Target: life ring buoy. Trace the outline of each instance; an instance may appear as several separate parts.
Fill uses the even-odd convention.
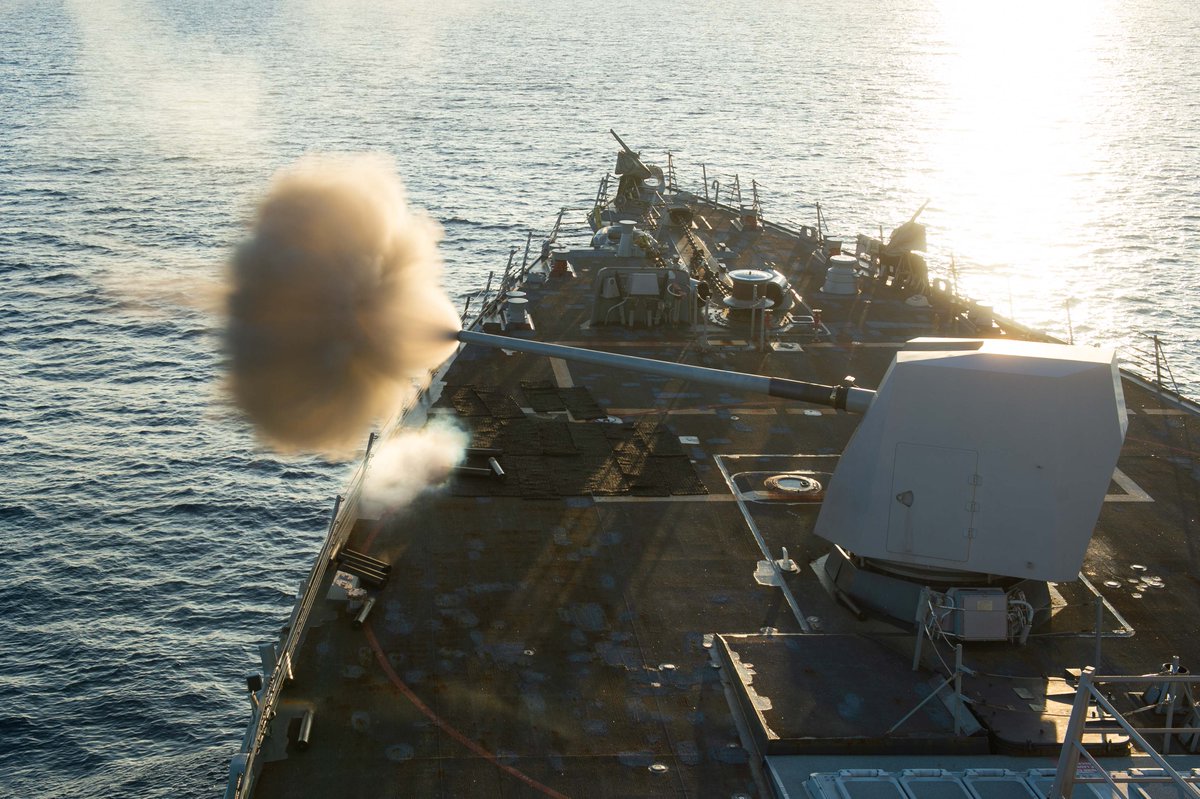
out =
[[[686,294],[683,288],[680,284],[672,282],[668,284],[666,289],[667,293],[676,298],[681,298]]]

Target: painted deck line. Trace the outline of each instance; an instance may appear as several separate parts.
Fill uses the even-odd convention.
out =
[[[589,349],[633,348],[658,349],[669,349],[673,351],[678,351],[680,347],[691,342],[691,339],[675,341],[671,340],[664,340],[657,342],[646,340],[630,340],[624,341],[601,339],[568,340],[552,342],[558,344]],[[709,346],[719,347],[723,346],[744,347],[749,346],[749,342],[741,339],[723,339],[709,338],[707,342]],[[814,346],[806,343],[805,347]]]
[[[1126,638],[1133,636],[1135,631],[1132,626],[1084,574],[1080,571],[1078,578],[1089,592],[1095,596],[1113,616],[1120,626],[1117,630],[1101,634],[1101,638],[1110,637]],[[1090,631],[1083,631],[1075,635],[1081,638],[1095,637],[1095,633]]]
[[[738,504],[739,509],[765,560],[774,564],[776,556],[768,551],[765,540],[753,519],[748,507],[724,462],[724,456],[716,455],[714,459],[726,483]],[[790,588],[776,565],[775,569],[778,577],[779,587],[800,628],[805,632],[812,632],[812,627]]]
[[[806,505],[810,505],[817,506],[821,505],[821,500],[801,499],[790,499],[777,493],[765,491],[752,490],[750,491],[740,492],[740,496],[748,501],[769,504]]]
[[[556,385],[560,388],[569,388],[574,386],[568,365],[565,360],[557,358],[548,358],[553,373]]]
[[[687,495],[656,497],[652,496],[593,496],[592,501],[598,504],[637,503],[688,503],[728,502],[737,501],[737,497],[730,494],[708,494],[706,495]]]
[[[613,416],[632,415],[643,415],[655,413],[664,413],[677,416],[696,415],[713,416],[718,412],[714,409],[708,408],[677,408],[673,409],[655,408],[610,408],[608,412]],[[721,409],[735,416],[767,416],[778,415],[780,409],[770,408],[750,408],[728,407]]]
[[[621,348],[667,349],[677,352],[681,346],[685,346],[690,340],[684,341],[665,340],[658,342],[643,340],[618,341],[614,340],[586,340],[556,340],[551,342],[559,345],[601,350],[606,349]]]
[[[1165,408],[1143,408],[1140,412],[1147,415],[1166,416],[1187,416],[1192,415],[1189,411],[1181,409]]]
[[[804,344],[804,348],[820,348],[843,349],[855,348],[890,349],[902,349],[907,346],[907,342],[852,342],[848,344],[844,344],[832,342],[816,342]]]
[[[684,408],[676,409],[654,408],[609,408],[608,413],[614,416],[631,415],[643,415],[655,413],[665,413],[669,415],[715,415],[717,410],[702,408]],[[730,411],[736,414],[737,411]]]
[[[1124,490],[1125,494],[1107,494],[1104,499],[1105,502],[1154,502],[1155,500],[1129,477],[1118,468],[1115,468],[1112,479],[1117,485]]]

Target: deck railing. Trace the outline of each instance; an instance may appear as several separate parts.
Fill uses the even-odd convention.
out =
[[[1178,395],[1178,387],[1167,359],[1163,343],[1158,334],[1139,331],[1133,331],[1136,337],[1134,342],[1123,349],[1126,359],[1126,367],[1138,373],[1159,389],[1168,389]]]
[[[1169,754],[1172,737],[1178,734],[1200,734],[1200,727],[1174,727],[1172,715],[1180,693],[1174,686],[1181,685],[1189,686],[1200,681],[1200,676],[1182,673],[1173,668],[1171,673],[1144,675],[1119,675],[1097,676],[1093,667],[1087,667],[1081,674],[1056,773],[1049,799],[1070,799],[1077,783],[1108,783],[1113,790],[1113,796],[1122,795],[1117,783],[1171,782],[1176,786],[1182,797],[1200,798],[1194,774],[1185,777],[1170,765],[1165,756]],[[1166,702],[1166,727],[1135,729],[1104,694],[1100,687],[1114,684],[1140,684],[1159,687],[1160,693],[1170,697]],[[1157,776],[1142,768],[1136,772],[1111,772],[1086,751],[1082,739],[1085,732],[1093,734],[1125,734],[1140,749],[1148,755],[1160,772]],[[1094,702],[1114,724],[1106,725],[1088,721],[1089,709]],[[1163,734],[1162,753],[1149,743],[1145,735]],[[1091,765],[1084,774],[1080,774],[1079,763],[1081,756]]]
[[[224,799],[242,799],[250,795],[261,766],[260,758],[263,745],[270,732],[284,688],[293,675],[292,659],[302,640],[306,624],[329,569],[351,533],[358,518],[359,505],[362,488],[378,436],[372,432],[363,457],[353,474],[344,493],[336,497],[331,521],[321,549],[300,591],[298,600],[291,613],[282,643],[276,650],[274,663],[263,687],[255,693],[255,708],[240,750],[232,762]],[[383,427],[388,436],[401,428],[410,413],[430,401],[429,388],[420,388]],[[429,374],[430,385],[448,366],[448,362]]]
[[[322,547],[301,590],[298,602],[293,608],[282,644],[277,650],[274,664],[264,686],[256,695],[255,710],[242,747],[231,768],[230,782],[225,793],[226,799],[241,799],[249,794],[261,765],[258,759],[264,742],[267,737],[286,683],[292,676],[292,658],[301,641],[307,621],[330,563],[349,535],[357,518],[358,501],[376,436],[373,432],[368,442],[367,452],[351,478],[346,494],[336,496],[332,519]]]
[[[372,432],[363,458],[350,480],[345,493],[336,497],[332,518],[320,552],[302,588],[289,620],[282,645],[277,649],[274,664],[263,688],[255,693],[255,709],[240,750],[233,760],[224,799],[243,799],[249,795],[261,766],[259,759],[262,746],[267,737],[286,683],[292,676],[292,657],[300,644],[307,621],[328,571],[341,547],[345,544],[358,518],[359,499],[377,435]],[[495,291],[491,291],[492,274],[473,317],[469,297],[461,315],[463,327],[475,327],[484,319],[499,312],[505,293],[521,283],[530,269],[543,259],[544,254],[530,263],[528,251],[534,235],[530,232],[525,245],[525,254],[519,266],[514,262],[518,247],[511,248],[503,277]],[[416,393],[383,428],[389,435],[400,429],[411,412],[431,400],[428,388],[423,388]],[[564,231],[563,220],[565,213],[576,209],[563,208],[559,213],[547,239],[548,243],[554,243]],[[451,359],[429,373],[429,384],[433,384],[449,366]]]

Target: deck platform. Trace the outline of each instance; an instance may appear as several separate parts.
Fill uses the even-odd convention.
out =
[[[359,607],[325,585],[293,667],[254,795],[261,798],[305,796],[760,796],[773,791],[763,757],[779,772],[781,751],[842,754],[864,735],[884,750],[953,755],[997,749],[988,727],[1023,723],[1017,702],[1000,712],[977,712],[986,732],[956,740],[944,706],[934,701],[893,739],[885,733],[942,676],[949,645],[927,646],[923,672],[909,669],[916,636],[911,627],[871,615],[859,618],[828,595],[809,564],[830,550],[812,531],[818,504],[762,501],[762,476],[805,468],[829,473],[859,421],[854,415],[673,380],[466,346],[450,369],[433,415],[470,430],[473,446],[499,448],[506,478],[456,476],[447,487],[356,526],[348,546],[392,567],[363,626],[351,623]],[[1048,680],[1095,661],[1098,642],[1104,672],[1151,673],[1175,656],[1200,669],[1200,465],[1192,410],[1127,379],[1128,437],[1079,582],[1050,586],[1057,605],[1027,645],[967,643],[963,657],[980,676],[963,690],[982,706],[1012,686],[984,683],[1018,679]],[[713,209],[695,231],[716,250],[719,240],[739,266],[785,265],[810,307],[822,307],[827,336],[804,330],[779,337],[785,348],[754,349],[745,330],[692,327],[597,326],[590,324],[591,273],[581,266],[572,277],[525,285],[537,339],[666,360],[831,384],[853,374],[861,387],[875,387],[904,340],[915,335],[974,335],[948,308],[913,308],[905,293],[881,284],[854,298],[822,297],[803,271],[810,253],[772,229],[734,242],[729,214]],[[785,547],[802,568],[779,587],[755,581],[757,564]],[[753,691],[772,705],[745,714],[738,670],[754,663]],[[307,709],[315,713],[310,747],[295,745],[296,719]]]

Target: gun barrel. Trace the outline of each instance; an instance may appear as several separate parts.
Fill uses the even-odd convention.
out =
[[[662,361],[627,355],[622,355],[542,342],[464,330],[457,333],[456,338],[461,342],[602,366],[628,369],[634,371],[699,382],[735,390],[751,392],[861,413],[866,412],[876,392],[847,385],[832,386]]]
[[[610,128],[610,133],[616,140],[625,152],[636,157],[637,156],[636,152],[631,149],[615,131],[615,129]]]

